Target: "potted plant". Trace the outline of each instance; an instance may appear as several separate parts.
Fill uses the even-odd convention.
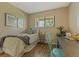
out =
[[[66,34],[64,30],[63,31],[64,27],[63,25],[56,28],[60,31],[57,35],[60,36],[65,36]]]

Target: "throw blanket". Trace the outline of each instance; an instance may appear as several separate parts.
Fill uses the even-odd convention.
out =
[[[0,43],[0,47],[3,47],[3,45],[5,38],[10,37],[16,37],[22,40],[24,43],[29,45],[29,39],[31,39],[27,36],[17,36],[13,35],[10,35],[2,37]]]

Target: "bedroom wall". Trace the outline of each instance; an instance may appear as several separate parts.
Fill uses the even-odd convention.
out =
[[[10,27],[5,27],[4,23],[5,25],[5,18],[4,13],[9,13],[16,16],[16,17],[20,17],[21,16],[25,18],[25,20],[24,29],[23,30],[30,28],[30,27],[34,27],[34,19],[35,17],[46,16],[55,16],[55,27],[49,28],[36,28],[39,30],[40,29],[41,32],[49,32],[49,30],[52,34],[52,38],[54,41],[52,42],[56,41],[53,39],[56,39],[56,35],[57,31],[56,27],[61,26],[59,25],[64,25],[66,30],[69,30],[69,26],[67,25],[69,25],[68,20],[68,15],[69,17],[68,11],[68,7],[64,7],[55,9],[51,10],[53,9],[49,10],[36,13],[30,14],[29,15],[22,11],[11,5],[7,3],[0,3],[0,31],[1,31],[5,30],[6,33],[6,30],[10,31],[11,30],[7,30],[10,29],[15,30],[15,29],[16,28],[10,28],[12,27],[8,28]],[[19,30],[21,30],[20,28]],[[16,32],[18,31],[16,31],[14,31]],[[19,29],[16,29],[17,30]]]
[[[13,6],[7,3],[2,3],[1,1],[0,6],[0,31],[6,31],[4,32],[9,31],[11,30],[9,29],[13,30],[23,30],[27,29],[27,25],[28,21],[27,23],[28,19],[27,21],[28,17],[28,14],[27,14],[24,12]],[[8,13],[17,17],[18,19],[18,17],[22,17],[25,19],[24,23],[25,21],[24,25],[24,28],[22,29],[18,29],[11,27],[5,27],[5,13]],[[18,31],[16,31],[16,32],[17,32]]]
[[[69,12],[68,7],[61,7],[63,8],[58,8],[53,10],[49,10],[36,13],[30,14],[29,19],[30,17],[29,22],[29,28],[32,27],[34,27],[34,19],[35,17],[48,16],[55,16],[55,27],[49,28],[39,28],[37,29],[41,31],[42,32],[46,32],[44,33],[48,32],[51,32],[52,34],[52,38],[54,43],[55,42],[56,36],[56,34],[58,30],[55,28],[62,25],[64,25],[65,29],[68,30],[69,30],[68,15],[69,17],[68,10]]]
[[[70,31],[74,34],[75,34],[79,33],[79,2],[74,2],[70,4],[69,9],[69,23]]]

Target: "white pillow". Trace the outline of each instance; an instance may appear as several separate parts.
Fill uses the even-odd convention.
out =
[[[18,36],[29,36],[29,34],[25,33],[22,33],[18,34]]]

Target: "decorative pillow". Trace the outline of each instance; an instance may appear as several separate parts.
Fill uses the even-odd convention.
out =
[[[75,40],[79,40],[79,35],[75,35],[77,36],[74,36]]]
[[[71,33],[67,32],[66,35],[67,37],[71,37],[73,35]]]

